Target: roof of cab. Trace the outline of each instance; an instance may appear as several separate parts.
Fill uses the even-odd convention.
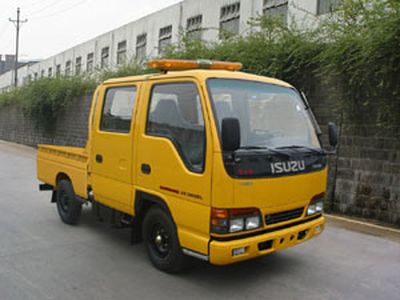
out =
[[[116,78],[107,80],[102,83],[105,84],[119,84],[131,82],[145,81],[165,79],[169,79],[185,77],[190,77],[205,80],[209,78],[216,78],[239,79],[255,81],[259,81],[282,86],[292,88],[292,85],[284,81],[277,79],[243,72],[235,71],[216,70],[198,69],[192,69],[194,70],[170,71],[163,73],[157,73],[124,77]]]

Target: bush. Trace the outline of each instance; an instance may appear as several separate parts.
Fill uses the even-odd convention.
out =
[[[243,71],[265,76],[280,78],[300,86],[307,86],[304,82],[310,75],[315,63],[314,58],[321,51],[320,46],[315,40],[313,32],[307,31],[301,31],[294,28],[288,29],[279,19],[264,16],[253,20],[249,25],[253,28],[252,33],[246,36],[235,36],[220,43],[207,43],[197,40],[190,40],[184,37],[179,45],[170,49],[166,55],[169,58],[199,59],[198,58],[208,59],[238,61],[243,64]]]
[[[129,64],[115,70],[100,70],[91,76],[62,76],[50,78],[42,78],[32,82],[25,86],[0,95],[0,105],[16,104],[21,106],[25,114],[29,116],[35,121],[37,126],[47,129],[51,128],[57,118],[73,100],[84,95],[84,94],[93,92],[97,85],[101,82],[110,78],[121,77],[139,74],[149,72],[137,64]]]
[[[57,77],[53,78],[43,78],[8,93],[0,94],[0,104],[5,105],[12,103],[16,103],[22,107],[24,112],[35,120],[38,126],[42,125],[46,127],[52,124],[57,117],[73,99],[93,90],[95,86],[95,82],[93,80],[85,79],[78,77]]]
[[[383,128],[398,124],[400,117],[400,86],[398,82],[400,75],[400,2],[395,0],[345,0],[342,7],[334,17],[326,21],[321,28],[320,43],[323,47],[323,51],[315,58],[319,66],[318,72],[321,77],[326,78],[328,82],[336,82],[331,88],[340,88],[343,99],[342,103],[348,116],[363,121],[372,123]],[[327,42],[322,39],[326,36],[330,37]]]
[[[146,74],[151,72],[151,70],[144,68],[143,64],[135,60],[133,60],[133,61],[127,64],[123,65],[116,69],[105,69],[101,70],[101,69],[97,70],[97,71],[94,77],[96,78],[99,83],[104,81],[108,79],[114,78],[125,77],[129,76]]]

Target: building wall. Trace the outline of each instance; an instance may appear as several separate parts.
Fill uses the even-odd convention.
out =
[[[4,56],[4,61],[3,59],[3,55],[0,55],[0,74],[1,74],[10,70],[14,68],[15,62],[15,55],[11,55],[7,54],[5,55]]]
[[[33,146],[40,144],[66,145],[75,146],[85,146],[87,140],[88,126],[88,119],[92,95],[86,95],[77,99],[67,106],[64,113],[59,116],[51,128],[44,128],[36,123],[32,118],[25,114],[22,108],[18,105],[10,105],[2,106],[0,110],[0,139],[8,141]]]
[[[186,28],[188,18],[198,15],[202,15],[202,39],[211,42],[219,41],[221,7],[240,1],[240,17],[239,34],[246,35],[251,29],[248,22],[263,13],[264,0],[185,0],[183,1],[103,34],[33,65],[26,66],[19,68],[19,85],[26,84],[29,74],[33,80],[36,72],[40,78],[43,69],[44,76],[48,76],[48,69],[52,67],[52,76],[55,76],[57,64],[61,65],[61,73],[65,74],[65,64],[70,59],[72,63],[71,72],[75,72],[76,57],[82,56],[82,71],[86,71],[87,53],[94,52],[94,65],[99,67],[101,60],[101,50],[105,47],[109,47],[109,59],[111,69],[117,65],[117,46],[119,42],[126,40],[127,44],[127,59],[135,58],[137,36],[147,32],[146,57],[157,57],[159,53],[159,32],[162,27],[172,25],[172,44],[178,43],[181,34]],[[305,28],[317,26],[320,18],[317,14],[318,1],[331,1],[329,0],[288,0],[288,12],[287,21],[289,25],[293,22]],[[12,72],[8,72],[0,76],[0,92],[12,86]],[[273,0],[278,2],[283,0]]]
[[[10,71],[11,72],[7,72],[1,75],[0,76],[0,93],[6,91],[7,91],[11,88],[12,84],[13,73]]]

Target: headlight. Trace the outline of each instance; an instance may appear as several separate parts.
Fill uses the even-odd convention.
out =
[[[308,208],[307,213],[308,217],[310,215],[312,215],[316,213],[316,206],[313,202],[312,204],[310,204]]]
[[[255,229],[260,227],[260,217],[258,216],[251,216],[253,217],[248,217],[244,220],[246,220],[245,228],[246,230],[250,230]]]
[[[312,199],[307,209],[307,216],[310,216],[318,213],[322,213],[323,211],[324,194],[319,194]]]
[[[212,208],[211,213],[211,218],[210,231],[214,233],[222,234],[239,232],[247,230],[253,230],[262,227],[261,216],[259,209],[253,208],[231,209],[222,209]]]
[[[242,219],[234,219],[230,220],[230,223],[229,232],[232,233],[236,232],[241,231],[244,229],[244,219],[240,218]]]

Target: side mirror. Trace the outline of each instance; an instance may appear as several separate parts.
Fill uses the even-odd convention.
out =
[[[328,126],[329,143],[332,147],[336,147],[338,143],[338,130],[336,124],[332,122],[330,122],[329,121]]]
[[[222,147],[223,151],[233,152],[240,148],[240,124],[238,119],[236,118],[224,118],[222,121],[221,131]]]

